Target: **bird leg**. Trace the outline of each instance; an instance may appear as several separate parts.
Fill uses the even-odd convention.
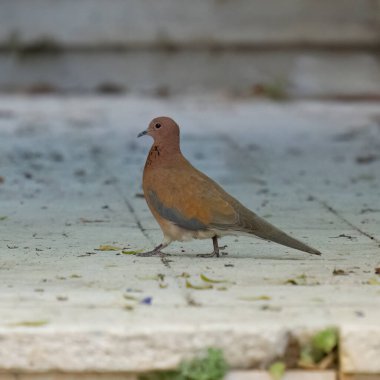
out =
[[[213,253],[209,254],[198,254],[197,257],[201,257],[206,258],[214,257],[214,256],[218,257],[220,256],[219,251],[218,240],[217,236],[215,236],[212,238],[213,244],[213,249],[214,247]]]
[[[168,254],[166,254],[160,251],[169,245],[168,244],[162,243],[156,247],[151,251],[149,251],[141,253],[136,254],[136,256],[145,257],[159,256],[160,257],[171,256]]]

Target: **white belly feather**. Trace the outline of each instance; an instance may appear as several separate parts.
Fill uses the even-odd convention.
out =
[[[207,230],[196,230],[198,231],[188,230],[184,229],[174,224],[175,223],[168,222],[165,227],[165,240],[164,238],[165,243],[169,243],[173,241],[188,241],[194,239],[210,239],[216,236],[220,237],[230,235],[239,235],[238,231],[218,230],[213,229]]]

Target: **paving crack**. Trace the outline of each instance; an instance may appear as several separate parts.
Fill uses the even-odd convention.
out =
[[[131,214],[137,226],[146,239],[153,245],[155,244],[148,234],[142,224],[131,201],[126,197],[124,193],[117,184],[118,178],[112,171],[104,165],[103,161],[100,156],[102,151],[101,149],[93,149],[91,153],[97,165],[102,172],[107,174],[107,175],[111,174],[111,180],[110,182],[116,192],[121,198],[124,202],[128,210]]]
[[[114,188],[115,190],[123,200],[129,211],[133,217],[136,224],[141,232],[148,241],[153,245],[155,245],[153,241],[147,232],[147,231],[143,226],[137,214],[135,209],[129,199],[128,199],[120,188],[116,183],[113,183]],[[118,177],[114,176],[115,180]]]
[[[372,235],[366,232],[351,222],[342,215],[325,201],[318,198],[318,197],[311,195],[312,199],[313,198],[319,203],[328,211],[333,214],[339,219],[364,236],[377,243],[378,243],[380,247],[380,240],[379,240]]]
[[[315,199],[321,206],[329,212],[335,215],[339,219],[343,222],[362,235],[379,244],[380,247],[380,240],[375,237],[354,224],[347,219],[325,201],[313,195],[309,195],[310,199]],[[250,151],[240,145],[233,139],[227,135],[223,135],[222,139],[226,144],[237,152],[241,155],[244,150],[244,155],[246,154],[250,155]],[[260,183],[261,179],[255,178],[254,181]],[[308,194],[307,190],[303,189],[302,191],[306,194]]]
[[[362,235],[379,244],[380,247],[380,240],[376,238],[372,235],[363,230],[351,222],[343,216],[335,209],[331,206],[325,201],[313,195],[309,195],[310,199],[315,199],[318,203],[328,211],[336,216],[336,217]],[[225,143],[236,151],[239,152],[245,151],[243,155],[246,154],[250,157],[250,151],[241,146],[234,140],[228,135],[224,135],[222,139]],[[306,194],[309,192],[305,189],[301,190]]]

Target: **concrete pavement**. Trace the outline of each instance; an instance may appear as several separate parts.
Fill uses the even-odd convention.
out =
[[[302,342],[326,325],[339,328],[341,369],[346,373],[380,373],[380,322],[380,277],[375,272],[380,266],[380,115],[378,104],[301,102],[275,103],[220,97],[161,99],[131,97],[0,97],[0,315],[0,366],[1,370],[34,371],[138,372],[172,367],[207,346],[221,347],[232,368],[264,368],[274,359],[283,355],[292,335]],[[212,251],[211,241],[172,244],[166,251],[173,255],[166,261],[155,258],[141,258],[121,252],[150,249],[161,240],[161,234],[141,195],[141,173],[151,140],[135,138],[153,116],[171,114],[182,126],[183,152],[194,165],[207,173],[246,205],[274,224],[322,251],[323,257],[315,257],[277,245],[245,237],[223,239],[228,254],[219,259],[198,259],[195,254]],[[207,284],[199,275],[224,282]],[[105,244],[121,249],[115,251],[101,249]]]

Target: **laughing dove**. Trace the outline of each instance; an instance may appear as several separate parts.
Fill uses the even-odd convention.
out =
[[[151,121],[147,130],[142,132],[137,136],[150,135],[154,141],[147,158],[143,175],[143,189],[145,198],[150,209],[163,231],[164,238],[163,242],[151,251],[139,254],[139,256],[164,256],[161,250],[169,245],[173,241],[184,241],[192,239],[212,239],[214,249],[212,254],[199,256],[219,256],[218,238],[228,235],[251,235],[302,251],[313,254],[320,255],[319,251],[293,238],[269,223],[248,209],[225,191],[215,182],[207,176],[192,166],[182,154],[180,148],[180,130],[175,121],[167,117],[158,117]]]

